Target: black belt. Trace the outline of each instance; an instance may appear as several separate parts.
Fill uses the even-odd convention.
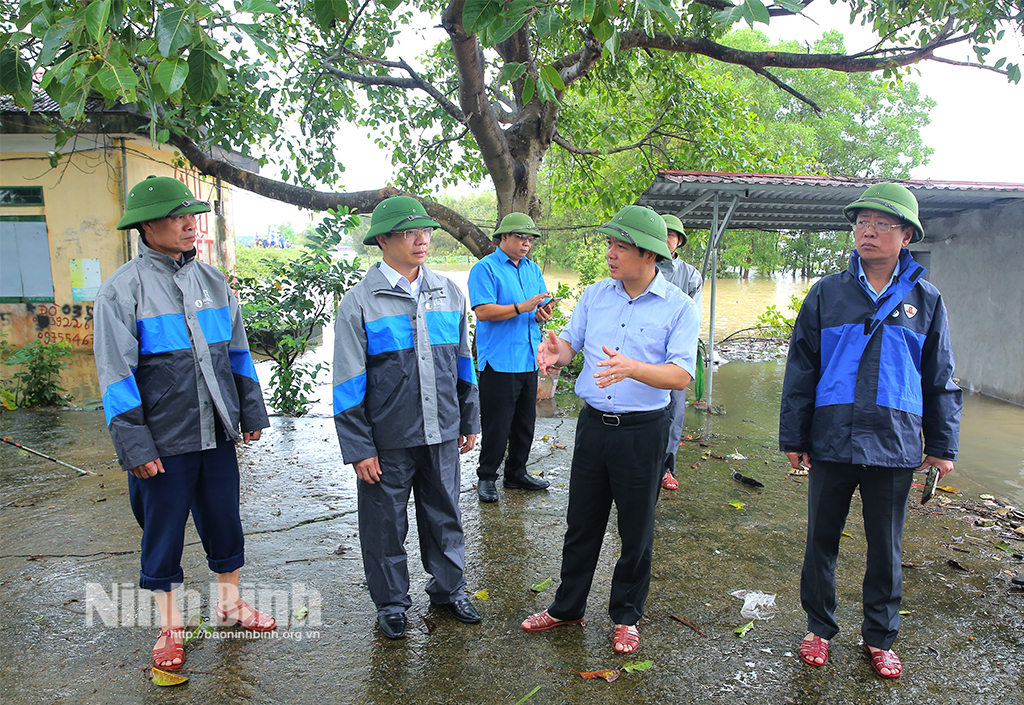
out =
[[[660,416],[666,413],[668,406],[658,410],[621,413],[616,414],[603,412],[585,403],[583,411],[608,427],[615,427],[635,425],[655,420]]]

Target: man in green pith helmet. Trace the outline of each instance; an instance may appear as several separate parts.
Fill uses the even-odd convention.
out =
[[[557,338],[552,331],[538,349],[537,364],[545,375],[550,367],[567,365],[581,349],[586,360],[574,390],[585,403],[578,420],[571,471],[560,585],[550,608],[527,618],[521,625],[525,631],[541,631],[582,622],[612,503],[616,504],[621,551],[612,579],[609,614],[615,625],[611,642],[615,653],[630,654],[640,646],[637,624],[643,615],[651,577],[655,507],[660,489],[670,418],[670,390],[684,390],[693,373],[699,323],[696,305],[658,271],[657,261],[670,258],[665,221],[654,210],[628,205],[597,230],[608,238],[606,257],[611,277],[589,286],[580,298],[569,324]]]
[[[551,319],[553,305],[543,303],[550,298],[540,268],[528,256],[534,240],[541,236],[532,219],[524,213],[511,213],[504,217],[492,236],[498,248],[471,267],[468,282],[471,304],[478,320],[476,342],[481,408],[481,448],[478,475],[478,496],[481,502],[497,502],[496,481],[499,468],[505,462],[503,486],[507,489],[544,490],[550,483],[529,473],[527,467],[534,434],[536,416],[537,376],[536,351],[541,341],[540,325]]]
[[[217,623],[259,631],[273,630],[276,621],[240,599],[238,588],[239,570],[244,563],[244,543],[239,510],[239,474],[234,444],[258,440],[269,423],[236,298],[219,269],[196,260],[196,214],[210,212],[209,204],[196,198],[186,186],[174,178],[151,176],[132,187],[118,229],[138,229],[140,255],[118,269],[100,288],[94,306],[94,350],[107,422],[121,466],[129,473],[129,500],[142,531],[140,587],[153,591],[160,613],[161,631],[152,655],[154,667],[177,670],[184,664],[182,617],[175,602],[175,591],[184,579],[181,563],[186,521],[190,512],[218,582]]]
[[[424,264],[434,228],[440,227],[416,198],[395,195],[376,206],[364,244],[381,247],[384,260],[370,267],[363,280],[346,293],[337,312],[333,378],[334,419],[344,461],[353,465],[357,476],[359,532],[366,583],[377,609],[379,630],[390,639],[404,638],[407,625],[406,612],[410,606],[408,560],[404,545],[408,529],[407,508],[410,491],[414,489],[422,563],[431,577],[425,587],[431,601],[463,623],[478,623],[482,619],[466,595],[464,540],[460,511],[460,454],[473,449],[480,426],[477,381],[470,348],[467,306],[464,295],[452,281],[433,272]]]
[[[931,469],[941,477],[954,469],[963,396],[953,379],[954,362],[945,306],[937,289],[922,277],[925,271],[905,247],[924,238],[916,197],[906,187],[889,182],[873,185],[843,211],[853,225],[855,248],[846,271],[824,277],[812,287],[801,307],[790,342],[780,412],[780,447],[795,469],[808,469],[808,531],[801,580],[801,603],[807,615],[808,631],[799,647],[800,658],[811,667],[823,667],[828,661],[829,641],[837,635],[835,569],[841,537],[854,493],[859,487],[867,549],[863,594],[862,646],[878,676],[889,679],[900,677],[903,665],[891,648],[899,631],[902,590],[901,539],[914,470]]]
[[[677,250],[686,244],[687,238],[681,221],[677,216],[670,214],[661,215],[667,227],[667,246],[672,255],[671,259],[660,261],[658,265],[659,270],[669,282],[676,286],[694,301],[697,307],[699,324],[702,302],[703,277],[697,269],[680,258]],[[686,390],[675,390],[671,392],[672,403],[672,418],[670,426],[668,446],[666,450],[665,469],[662,485],[663,489],[674,490],[679,488],[678,482],[673,475],[676,465],[676,457],[684,426],[686,399]]]

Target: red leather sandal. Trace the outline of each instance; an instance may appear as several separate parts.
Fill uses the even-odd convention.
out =
[[[185,630],[181,628],[168,628],[160,631],[158,636],[157,645],[154,646],[152,655],[154,667],[167,671],[179,670],[185,662],[184,639]],[[163,646],[159,647],[160,639],[164,640]],[[173,663],[176,658],[179,662],[177,664]]]

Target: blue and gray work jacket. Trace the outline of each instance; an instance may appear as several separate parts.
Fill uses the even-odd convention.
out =
[[[377,265],[372,266],[362,281],[347,292],[339,307],[336,322],[333,399],[334,418],[345,464],[377,456],[379,451],[436,444],[479,432],[479,402],[476,374],[470,351],[467,309],[464,295],[451,280],[435,274],[421,264],[423,279],[418,299],[398,288],[393,288]]]
[[[216,420],[236,443],[241,439],[240,433],[264,429],[269,423],[237,302],[220,270],[195,259],[195,250],[184,254],[184,263],[150,249],[139,239],[140,255],[122,266],[99,287],[94,310],[94,352],[107,422],[121,466],[127,470],[162,457],[216,448]]]
[[[858,282],[858,253],[852,252],[848,271],[826,276],[812,287],[801,307],[791,339],[782,396],[780,420],[780,449],[784,452],[810,452],[810,459],[898,468],[918,468],[924,455],[956,460],[963,393],[953,380],[954,361],[945,307],[938,289],[921,277],[925,270],[903,249],[896,270],[897,276],[875,303]]]

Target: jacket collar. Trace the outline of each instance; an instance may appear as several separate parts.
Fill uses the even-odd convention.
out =
[[[169,256],[158,252],[148,247],[140,234],[138,243],[140,256],[145,264],[155,269],[169,272],[173,274],[196,258],[197,252],[195,248],[185,253],[181,261]]]

